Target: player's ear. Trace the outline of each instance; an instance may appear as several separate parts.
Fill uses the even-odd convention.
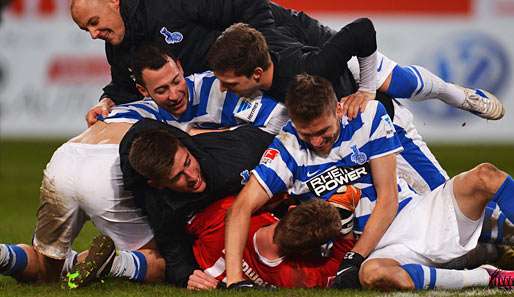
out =
[[[255,81],[260,81],[260,77],[261,78],[264,71],[261,67],[256,67],[253,72],[252,77]]]
[[[145,97],[150,97],[149,93],[145,87],[138,83],[136,83],[136,87],[141,94]]]
[[[290,205],[288,208],[288,212],[292,210],[298,206],[296,205]]]

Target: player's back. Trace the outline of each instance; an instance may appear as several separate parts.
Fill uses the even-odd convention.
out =
[[[243,271],[246,277],[261,285],[271,285],[281,287],[326,287],[330,277],[334,275],[345,253],[353,247],[354,243],[353,239],[345,239],[341,238],[337,240],[331,250],[331,255],[327,258],[297,259],[286,259],[280,258],[272,260],[268,260],[260,255],[256,246],[255,234],[261,228],[275,223],[279,220],[268,213],[263,212],[252,216],[250,224],[249,237],[243,253]],[[196,238],[193,247],[193,252],[198,263],[205,272],[219,280],[223,280],[225,276],[224,245],[225,215],[235,199],[234,197],[229,197],[214,203],[203,211],[197,214],[189,223],[187,227],[188,232]]]
[[[97,121],[96,123],[77,136],[68,141],[73,143],[92,144],[119,144],[126,133],[132,125],[132,123],[125,122],[107,123],[101,121]]]

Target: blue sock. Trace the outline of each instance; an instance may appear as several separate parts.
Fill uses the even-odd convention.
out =
[[[398,64],[392,71],[391,81],[388,89],[387,94],[395,98],[410,98],[417,89],[418,87],[418,78],[412,69],[408,67],[400,67]]]
[[[413,282],[417,290],[426,289],[432,289],[435,287],[436,277],[436,273],[435,268],[423,266],[419,264],[406,264],[401,266],[409,275]],[[428,279],[424,278],[426,274],[428,277]],[[424,270],[428,270],[427,275]]]
[[[136,268],[133,275],[131,279],[137,282],[143,282],[145,279],[146,274],[147,270],[147,262],[145,256],[141,252],[135,251],[131,251],[132,254]]]
[[[492,201],[496,202],[502,212],[509,220],[509,221],[514,222],[514,181],[511,176],[508,176],[501,186],[495,194],[492,199]]]
[[[27,265],[27,255],[25,251],[20,247],[16,245],[2,245],[6,248],[8,255],[7,260],[4,266],[0,268],[0,273],[7,275],[13,275],[24,270]]]

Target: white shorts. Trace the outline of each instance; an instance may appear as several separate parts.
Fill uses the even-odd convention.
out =
[[[367,259],[386,258],[397,260],[400,264],[414,263],[433,266],[450,261],[465,254],[474,248],[478,242],[483,222],[483,215],[479,220],[473,221],[463,215],[458,208],[453,192],[453,178],[428,194],[414,198],[396,217],[375,249]]]
[[[108,144],[91,144],[65,143],[55,151],[52,158],[44,171],[36,228],[33,240],[34,247],[45,256],[56,259],[64,259],[70,250],[73,241],[80,231],[87,219],[90,219],[100,232],[112,238],[119,250],[136,250],[150,241],[153,237],[153,233],[142,211],[136,206],[132,194],[124,190],[119,160],[118,145]]]
[[[381,52],[377,51],[377,90],[384,83],[387,78],[392,72],[397,63],[381,53]],[[347,65],[353,76],[357,84],[359,83],[360,79],[360,71],[359,64],[357,59],[358,58],[354,56],[348,61]]]

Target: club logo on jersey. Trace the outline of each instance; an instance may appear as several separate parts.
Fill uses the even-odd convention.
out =
[[[390,138],[394,136],[395,130],[394,126],[390,117],[386,114],[381,117],[382,121],[386,124],[386,138]]]
[[[245,170],[241,172],[240,174],[241,178],[242,176],[241,185],[244,185],[249,181],[250,177],[250,172],[247,170]]]
[[[366,163],[368,159],[366,154],[362,152],[361,153],[356,145],[351,145],[352,153],[350,157],[351,161],[359,165],[362,165]]]
[[[159,32],[164,36],[164,39],[167,44],[172,44],[179,43],[183,40],[183,36],[180,32],[174,31],[176,32],[170,32],[166,27],[162,27]]]
[[[311,192],[315,194],[315,196],[320,197],[330,193],[339,188],[354,183],[362,177],[369,174],[370,172],[369,164],[367,163],[364,165],[352,167],[336,167],[322,173],[307,181],[307,185]]]
[[[261,159],[260,164],[268,164],[272,162],[279,153],[279,151],[275,149],[271,148],[268,148],[264,153],[262,158]]]

